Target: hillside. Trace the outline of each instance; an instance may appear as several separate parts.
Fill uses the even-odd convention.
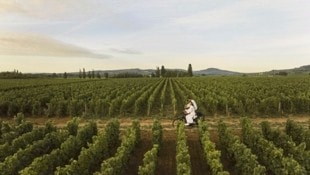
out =
[[[242,73],[225,70],[223,70],[216,68],[209,68],[204,70],[194,71],[195,76],[196,75],[238,75]]]
[[[285,72],[289,74],[310,74],[310,65],[305,65],[300,67],[289,69],[285,69],[273,70],[266,72],[263,73],[270,74],[277,74],[281,72]]]

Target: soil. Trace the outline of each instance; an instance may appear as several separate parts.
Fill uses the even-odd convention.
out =
[[[206,174],[210,174],[210,170],[205,161],[203,153],[203,149],[200,143],[199,138],[199,133],[197,128],[192,128],[194,129],[188,129],[186,130],[187,142],[188,147],[190,156],[191,165],[192,175],[199,175]]]
[[[159,152],[158,159],[158,165],[156,173],[158,175],[162,175],[166,174],[168,175],[172,175],[176,174],[176,158],[175,160],[176,154],[176,134],[175,130],[164,130],[163,133],[163,139],[161,148]]]
[[[259,125],[262,121],[269,121],[273,127],[284,127],[286,122],[289,118],[301,124],[301,125],[308,126],[310,121],[310,116],[292,116],[288,117],[259,117],[251,118],[255,127]],[[223,120],[228,126],[232,126],[237,129],[240,128],[240,117],[229,117],[223,116],[211,117],[209,116],[204,118],[208,122],[210,130],[216,129],[218,120]],[[69,117],[54,118],[40,117],[27,117],[26,119],[32,122],[37,125],[44,125],[46,121],[51,121],[59,127],[65,127],[67,122],[72,119]],[[147,117],[140,117],[139,119],[142,128],[146,129],[150,128],[153,122],[153,118]],[[168,130],[170,129],[174,130],[174,127],[172,125],[172,118],[166,118],[164,117],[160,119],[162,127]],[[80,121],[81,125],[90,120],[96,120],[99,128],[104,127],[107,122],[110,118],[96,119],[85,119],[81,118]],[[118,118],[121,124],[121,127],[129,127],[133,118],[127,117]],[[13,122],[13,118],[0,118],[0,120],[4,120],[6,121]]]
[[[142,166],[144,155],[145,153],[152,148],[151,131],[147,130],[141,130],[141,140],[136,147],[132,153],[128,163],[127,166],[126,170],[124,171],[124,175],[136,175],[138,171],[138,168],[141,164]]]

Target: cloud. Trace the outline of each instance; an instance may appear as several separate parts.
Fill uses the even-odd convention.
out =
[[[126,48],[124,49],[120,49],[112,48],[109,50],[116,53],[127,54],[141,54],[141,52],[131,49]]]
[[[88,49],[84,48],[74,45],[62,42],[63,41],[56,40],[52,38],[44,36],[31,34],[15,33],[0,33],[0,54],[3,55],[29,56],[43,56],[66,57],[77,57],[94,58],[101,59],[110,58],[111,56],[103,54],[96,53]]]
[[[14,1],[0,0],[0,14],[16,14],[25,17],[42,20],[58,20],[62,21],[71,20],[87,20],[95,15],[110,15],[111,10],[107,7],[105,2],[99,2],[96,0],[70,0],[56,1],[36,0],[18,1]]]
[[[25,12],[23,8],[20,5],[13,1],[0,0],[0,14],[3,13],[18,13]]]

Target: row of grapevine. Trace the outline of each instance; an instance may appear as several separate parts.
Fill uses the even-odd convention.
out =
[[[151,150],[147,151],[144,155],[143,161],[143,165],[139,166],[138,173],[138,175],[155,175],[157,164],[157,158],[159,150],[159,146],[158,144],[154,144]]]
[[[7,79],[0,79],[0,85],[1,83],[0,89],[1,91],[5,91],[22,89],[27,88],[29,89],[39,87],[44,87],[52,85],[59,86],[59,85],[76,83],[85,82],[89,81],[91,80],[72,79],[68,79],[65,81],[62,79],[54,79],[42,78],[40,79],[13,79],[15,80]]]
[[[281,148],[277,148],[273,143],[263,138],[262,134],[255,130],[253,128],[249,119],[245,118],[241,120],[242,130],[242,139],[245,144],[257,155],[258,155],[258,159],[261,164],[265,166],[268,171],[270,171],[276,175],[292,174],[297,175],[302,175],[306,174],[306,170],[295,160],[291,157],[286,157],[283,155],[283,151]]]
[[[177,100],[174,90],[172,83],[172,80],[171,79],[167,80],[169,81],[169,85],[170,89],[169,88],[170,94],[171,102],[173,110],[173,115],[175,116],[177,113]]]
[[[140,124],[138,120],[134,120],[131,128],[127,129],[125,135],[123,136],[121,145],[117,148],[117,151],[115,155],[103,161],[100,172],[97,172],[94,174],[99,175],[117,175],[122,174],[125,167],[129,159],[129,157],[136,145],[140,140]]]
[[[261,126],[263,135],[267,140],[272,141],[275,145],[276,146],[282,148],[285,156],[291,156],[301,165],[308,171],[308,175],[310,172],[310,151],[306,151],[306,146],[304,142],[298,145],[295,144],[291,138],[291,137],[286,134],[278,129],[276,130],[271,128],[270,123],[266,121],[265,121],[261,123]]]
[[[17,85],[18,88],[6,88],[2,89],[5,85],[0,84],[0,116],[15,116],[19,111],[27,115],[42,116],[42,115],[51,117],[58,116],[78,116],[91,117],[95,115],[99,117],[123,115],[129,111],[129,114],[134,113],[141,115],[150,114],[154,101],[160,95],[161,105],[164,96],[168,96],[172,99],[166,105],[167,109],[172,108],[175,115],[178,109],[183,107],[184,101],[189,97],[194,98],[198,103],[199,108],[210,115],[216,114],[237,115],[269,115],[306,114],[310,113],[309,77],[289,77],[285,78],[251,77],[192,77],[190,78],[171,78],[167,79],[159,78],[123,79],[108,79],[102,80],[80,81],[70,80],[66,81],[54,80],[55,83],[49,81],[42,83],[31,80],[27,83],[23,80],[13,80],[18,81],[25,82],[25,86]],[[151,111],[164,111],[163,106],[158,106]],[[150,91],[147,93],[141,97],[144,91]],[[140,98],[139,102],[134,101]],[[29,85],[33,82],[33,86]],[[148,108],[147,102],[149,99]]]
[[[21,171],[20,170],[20,174],[26,175],[33,174],[31,175],[40,174],[51,174],[55,171],[56,167],[61,166],[68,164],[68,163],[71,158],[76,159],[80,153],[81,149],[86,146],[88,142],[91,142],[92,137],[97,134],[97,127],[96,123],[92,122],[89,123],[79,130],[76,136],[72,136],[72,135],[62,143],[61,144],[59,148],[53,150],[50,154],[46,154],[40,157],[35,158],[33,162],[27,167]]]
[[[134,113],[136,116],[139,115],[145,115],[147,111],[146,111],[148,108],[148,100],[150,96],[157,87],[163,84],[163,81],[162,81],[157,84],[156,84],[147,90],[142,93],[140,97],[136,99],[135,104]]]
[[[163,81],[157,86],[156,87],[151,94],[148,99],[147,104],[147,116],[150,116],[152,108],[153,107],[155,102],[156,102],[155,100],[158,95],[160,92],[161,90],[162,92],[163,87],[165,84],[166,80],[164,81]]]
[[[19,112],[22,112],[26,115],[40,116],[45,115],[50,117],[57,116],[65,116],[69,115],[74,116],[91,116],[96,115],[101,116],[116,115],[120,114],[119,109],[120,104],[124,98],[148,86],[152,86],[162,79],[148,79],[145,81],[141,81],[138,79],[126,79],[116,80],[112,79],[110,80],[86,81],[80,81],[55,85],[49,84],[42,86],[35,86],[23,89],[13,89],[5,91],[0,91],[0,116],[12,116]]]
[[[149,90],[153,85],[154,84],[150,84],[144,87],[139,90],[137,90],[134,92],[129,92],[129,94],[126,94],[125,92],[124,96],[120,96],[114,100],[112,101],[111,110],[110,112],[109,110],[110,117],[113,113],[118,111],[112,110],[113,105],[115,105],[117,108],[117,104],[121,104],[118,106],[121,106],[119,110],[120,110],[121,115],[125,116],[125,115],[129,113],[133,113],[134,112],[134,108],[133,110],[136,101],[144,92]]]
[[[160,149],[162,140],[162,137],[163,133],[161,124],[158,119],[155,119],[153,123],[152,130],[152,139],[153,145],[152,149],[148,151],[144,154],[143,163],[140,167],[139,165],[138,174],[139,175],[155,175],[156,170],[157,166],[158,153]]]
[[[196,103],[197,102],[199,110],[201,107],[202,101],[199,95],[198,97],[193,90],[195,88],[191,87],[193,86],[189,84],[185,84],[182,82],[177,80],[174,82],[176,82],[178,87],[179,87],[182,92],[183,95],[184,93],[183,97],[184,96],[188,99],[195,99]],[[186,93],[186,97],[185,95]]]
[[[229,159],[233,162],[235,162],[235,166],[237,169],[239,174],[244,175],[263,175],[267,172],[265,167],[260,165],[257,160],[257,156],[252,153],[250,149],[245,146],[239,139],[239,138],[231,133],[231,130],[228,129],[225,123],[221,120],[218,125],[219,138],[219,142],[227,154]]]
[[[212,175],[226,175],[230,174],[228,172],[223,170],[223,165],[220,160],[221,154],[221,152],[215,148],[215,143],[210,140],[209,132],[208,130],[207,123],[204,121],[199,120],[199,129],[200,141],[202,145],[203,151],[204,156],[207,164],[209,165],[211,172]]]
[[[71,162],[71,164],[67,165],[64,167],[58,167],[54,174],[61,175],[73,174],[86,175],[91,174],[98,170],[99,170],[101,162],[111,156],[112,156],[114,148],[116,148],[118,144],[118,140],[120,131],[119,129],[120,125],[119,121],[117,119],[113,119],[106,125],[104,131],[100,134],[97,136],[93,137],[93,143],[88,146],[88,148],[82,148],[82,150],[79,155],[77,159]]]
[[[247,114],[252,115],[284,115],[294,113],[310,113],[310,99],[308,86],[310,82],[309,77],[286,77],[288,78],[278,77],[269,78],[263,77],[211,77],[207,78],[182,78],[182,84],[186,85],[193,92],[201,97],[203,105],[207,112],[212,114],[217,113],[228,114],[226,115],[234,114],[243,115]]]
[[[26,167],[37,157],[50,152],[54,149],[59,147],[68,136],[68,132],[66,131],[55,131],[57,132],[52,132],[48,134],[41,140],[35,142],[31,145],[28,145],[25,149],[21,149],[19,150],[13,155],[6,157],[4,161],[0,163],[0,175],[14,175],[18,174],[18,170],[19,171]]]
[[[176,113],[180,112],[180,108],[182,110],[184,108],[184,104],[186,103],[187,98],[186,93],[184,93],[177,83],[175,82],[177,81],[172,81],[172,83],[171,84],[174,91],[175,92],[176,106],[178,109],[174,112]]]
[[[167,94],[166,90],[167,92],[167,88],[169,80],[167,79],[166,79],[162,90],[160,96],[160,107],[159,112],[160,110],[160,116],[164,116],[165,115],[164,111],[164,107],[166,103],[167,102],[168,102],[166,99]]]
[[[177,175],[190,175],[191,173],[191,166],[190,157],[186,140],[185,128],[183,123],[179,122],[177,126],[177,136],[176,155],[176,159]]]
[[[297,144],[299,145],[300,144],[303,142],[306,144],[306,150],[310,150],[310,128],[306,129],[305,129],[300,125],[298,124],[294,121],[290,119],[286,121],[286,127],[285,129],[287,134],[292,137],[293,141]]]
[[[8,156],[13,154],[19,150],[19,149],[23,149],[26,148],[27,145],[31,144],[36,141],[43,139],[46,134],[51,132],[56,131],[56,127],[54,126],[49,122],[47,122],[44,128],[36,128],[34,129],[30,132],[28,132],[20,136],[15,138],[11,143],[9,142],[4,143],[6,144],[0,145],[0,161],[2,161]]]
[[[6,143],[11,144],[12,141],[17,137],[28,132],[31,132],[33,128],[33,124],[31,122],[27,121],[24,120],[24,116],[22,113],[18,113],[16,117],[15,118],[15,124],[13,125],[11,125],[7,123],[2,122],[1,125],[1,131],[0,144],[4,144]]]

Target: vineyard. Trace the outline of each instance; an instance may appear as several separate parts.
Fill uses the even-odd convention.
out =
[[[77,175],[153,175],[157,174],[198,175],[206,174],[215,175],[306,175],[310,174],[310,122],[309,118],[310,110],[310,78],[305,76],[298,77],[203,77],[181,78],[143,78],[121,79],[40,79],[18,80],[0,80],[0,175]],[[172,121],[183,109],[185,103],[188,98],[193,98],[197,102],[199,111],[204,114],[198,125],[193,127],[185,127],[183,122],[172,127]]]
[[[233,126],[222,119],[217,120],[211,128],[208,120],[200,121],[198,127],[186,128],[183,123],[179,123],[175,128],[167,125],[164,120],[152,119],[146,124],[144,120],[134,119],[122,123],[116,118],[105,120],[81,120],[81,118],[72,118],[62,128],[49,121],[42,125],[38,126],[26,120],[23,114],[19,113],[13,122],[1,121],[0,152],[0,175],[15,175],[19,174],[26,175],[66,175],[70,174],[75,175],[131,175],[135,174],[144,175],[167,174],[187,175],[191,174],[196,175],[208,174],[213,175],[247,175],[251,174],[260,175],[303,175],[310,174],[310,123],[300,123],[288,118],[282,127],[272,127],[273,123],[266,121],[261,122],[254,127],[252,120],[248,118],[241,118],[238,123],[238,127]]]
[[[42,79],[20,80],[0,80],[0,117],[12,117],[20,112],[27,116],[31,116],[62,117],[69,116],[89,118],[102,118],[120,116],[130,117],[143,116],[149,116],[172,117],[181,112],[187,98],[195,99],[201,112],[208,116],[216,116],[220,115],[231,116],[286,116],[298,114],[310,115],[310,77],[304,76],[299,77],[206,77],[184,78],[159,78],[103,79],[92,80],[84,79]]]

